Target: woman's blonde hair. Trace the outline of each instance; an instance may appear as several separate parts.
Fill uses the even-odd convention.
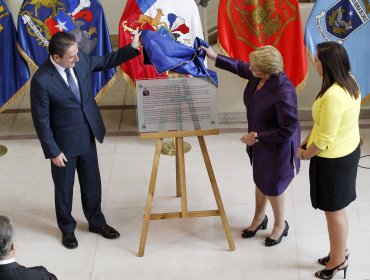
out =
[[[280,74],[283,70],[283,58],[278,50],[274,47],[270,45],[266,45],[258,48],[254,51],[250,53],[249,57],[250,63],[252,63],[258,70],[264,74],[269,75],[276,75]]]

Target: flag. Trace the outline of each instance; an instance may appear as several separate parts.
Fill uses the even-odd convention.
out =
[[[267,45],[271,45],[277,48],[283,56],[284,62],[284,70],[291,81],[298,90],[302,88],[305,84],[308,68],[304,43],[299,5],[297,0],[262,0],[256,1],[234,0],[220,0],[218,11],[218,43],[222,51],[227,55],[233,58],[245,61],[249,61],[249,53],[262,46]]]
[[[343,45],[348,53],[351,65],[351,69],[360,87],[362,100],[363,105],[370,100],[370,78],[369,74],[370,68],[370,55],[367,53],[370,46],[370,25],[369,21],[370,11],[370,2],[362,0],[318,0],[313,8],[307,23],[305,33],[305,42],[310,56],[313,62],[316,52],[316,45],[321,42],[328,41],[334,41]]]
[[[12,16],[4,1],[0,0],[0,73],[0,112],[4,111],[9,104],[15,99],[17,95],[23,92],[30,78],[29,70],[26,62],[22,57],[17,49],[16,32]]]
[[[187,46],[193,46],[196,37],[203,39],[203,32],[199,12],[194,0],[128,0],[119,23],[119,46],[125,45],[131,42],[132,38],[132,34],[138,30],[149,30],[157,32],[163,36]],[[154,65],[144,65],[143,54],[121,65],[124,77],[132,86],[135,79],[155,78],[163,78],[167,77],[167,72],[158,75]]]
[[[148,62],[148,63],[153,64],[159,74],[169,71],[173,71],[173,72],[187,75],[191,75],[195,77],[208,77],[217,87],[218,83],[216,72],[205,68],[204,61],[206,55],[204,51],[200,49],[200,46],[209,47],[209,44],[201,39],[197,38],[195,39],[193,48],[175,41],[169,36],[163,36],[159,32],[155,32],[148,30],[142,30],[142,41],[144,49],[144,63]]]
[[[61,31],[73,34],[76,38],[79,46],[85,53],[97,56],[101,56],[106,54],[112,52],[112,48],[107,24],[102,6],[98,0],[57,0],[53,1],[31,0],[24,0],[18,15],[18,40],[22,50],[22,54],[28,62],[37,68],[45,61],[48,56],[48,49],[49,41],[55,33]],[[114,81],[115,75],[115,69],[109,69],[109,70],[93,73],[93,83],[92,87],[96,98],[107,91]]]

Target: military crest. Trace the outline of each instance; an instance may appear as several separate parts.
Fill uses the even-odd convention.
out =
[[[227,0],[227,12],[235,37],[239,40],[243,41],[252,47],[255,48],[265,44],[276,45],[278,42],[286,26],[291,22],[298,19],[298,9],[287,0],[276,1],[262,0]]]
[[[89,8],[91,5],[91,0],[71,0],[67,1],[49,0],[27,0],[24,1],[19,15],[28,34],[34,38],[38,45],[46,48],[53,34],[60,31],[71,33],[76,37],[80,48],[82,48],[85,53],[92,53],[97,43],[97,38],[92,35],[97,34],[97,27],[92,24],[94,18],[93,14]]]
[[[122,26],[124,30],[132,33],[138,30],[149,30],[157,32],[163,36],[172,40],[177,41],[185,45],[190,46],[192,41],[184,35],[188,34],[190,30],[189,26],[187,24],[185,19],[174,13],[165,14],[164,10],[160,8],[157,8],[154,15],[141,14],[138,19],[134,20],[128,26],[127,21],[122,22]]]
[[[77,41],[79,48],[85,53],[97,56],[101,56],[106,54],[112,52],[112,48],[108,28],[105,17],[104,12],[99,0],[24,0],[18,15],[18,40],[22,56],[35,68],[39,67],[49,56],[47,47],[52,36],[57,32],[67,32],[73,34]],[[95,98],[106,92],[113,83],[115,75],[115,68],[97,72],[93,74],[92,88]]]
[[[324,40],[329,41],[335,40],[343,44],[344,40],[348,39],[352,34],[358,30],[368,22],[369,22],[369,18],[368,14],[370,11],[370,6],[367,0],[362,1],[364,5],[363,7],[359,0],[341,0],[336,2],[330,7],[326,10],[322,10],[316,17],[316,24],[321,36]]]

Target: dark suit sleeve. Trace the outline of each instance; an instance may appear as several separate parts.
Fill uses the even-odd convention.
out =
[[[90,69],[90,71],[96,72],[104,70],[118,66],[126,61],[127,61],[141,54],[140,53],[137,49],[136,49],[130,46],[132,45],[127,45],[127,46],[120,48],[116,51],[105,55],[103,56],[94,56],[83,54],[89,65]],[[82,50],[78,51],[82,52]]]
[[[33,270],[34,273],[39,275],[41,276],[42,274],[42,278],[39,279],[48,280],[57,280],[57,277],[53,274],[49,272],[48,271],[45,267],[41,266],[37,266],[35,267],[30,267],[29,270]],[[32,279],[34,279],[33,277]]]
[[[34,77],[31,82],[30,98],[31,102],[31,111],[33,122],[45,156],[45,158],[54,158],[61,154],[61,150],[55,141],[50,125],[50,107],[49,96],[47,92],[43,87],[42,84],[37,77]]]

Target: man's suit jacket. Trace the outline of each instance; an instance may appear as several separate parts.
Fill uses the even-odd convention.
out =
[[[18,264],[18,263],[14,262],[12,263],[7,264],[3,265],[0,265],[0,279],[3,280],[57,280],[56,276],[48,272],[44,267],[40,266],[27,268]]]
[[[104,56],[93,56],[85,54],[80,48],[78,55],[79,59],[74,68],[78,83],[81,95],[81,102],[76,98],[49,58],[43,63],[33,76],[31,83],[31,108],[32,116],[35,128],[41,143],[45,158],[55,158],[63,152],[67,157],[76,156],[88,152],[95,136],[99,142],[103,142],[105,131],[105,127],[99,110],[94,97],[92,89],[92,73],[115,67],[141,53],[129,45]],[[91,136],[90,129],[93,134]]]

